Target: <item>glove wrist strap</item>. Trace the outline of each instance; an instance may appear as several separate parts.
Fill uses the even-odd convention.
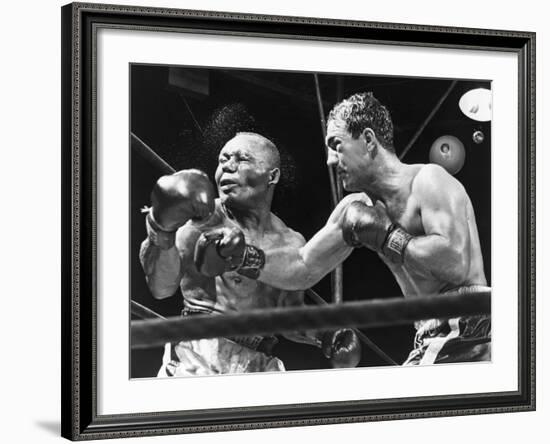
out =
[[[176,233],[174,230],[173,232],[165,231],[155,220],[152,214],[152,211],[149,211],[146,217],[146,228],[149,240],[153,244],[163,250],[167,250],[171,248],[175,245],[175,237]]]
[[[240,274],[251,279],[258,279],[260,272],[263,268],[265,264],[265,253],[259,248],[252,245],[247,244],[244,251],[243,256],[243,260],[237,271]]]
[[[409,242],[414,237],[397,224],[393,224],[389,227],[382,249],[383,254],[393,263],[402,264],[404,261],[404,256],[406,248]]]

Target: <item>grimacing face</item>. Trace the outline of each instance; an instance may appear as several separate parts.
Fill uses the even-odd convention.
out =
[[[225,144],[219,153],[218,164],[215,174],[215,180],[222,203],[239,208],[246,208],[253,207],[266,198],[270,180],[270,174],[274,167],[271,165],[269,153],[261,138],[250,135],[237,135]]]
[[[348,191],[361,191],[359,185],[361,178],[365,173],[368,166],[365,135],[361,134],[356,140],[346,128],[345,122],[339,119],[335,119],[328,122],[326,140],[326,144],[328,148],[328,152],[327,165],[336,167],[338,176],[342,181],[344,188]]]

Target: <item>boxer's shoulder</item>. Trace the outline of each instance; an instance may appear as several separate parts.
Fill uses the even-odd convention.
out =
[[[282,242],[295,246],[300,247],[305,245],[305,238],[298,232],[294,230],[289,227],[278,217],[271,212],[271,220],[273,231],[274,237],[273,235],[274,241],[279,243]]]
[[[444,168],[439,165],[430,163],[428,164],[424,164],[410,165],[413,177],[412,188],[432,187],[432,186],[447,182],[454,179]]]
[[[434,164],[425,164],[420,166],[419,164],[411,185],[411,190],[414,197],[420,200],[427,199],[431,197],[439,197],[446,196],[446,198],[451,198],[455,195],[460,195],[464,194],[464,189],[461,183],[441,166]]]
[[[295,247],[296,247],[300,248],[306,244],[306,241],[303,235],[300,233],[287,227],[286,231],[285,232],[281,234],[286,243]]]

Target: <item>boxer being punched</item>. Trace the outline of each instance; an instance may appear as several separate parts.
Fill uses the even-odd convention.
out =
[[[268,284],[255,280],[265,260],[263,252],[285,242],[300,248],[305,244],[303,237],[286,226],[271,210],[274,189],[280,178],[280,162],[278,150],[272,142],[257,133],[239,133],[221,149],[215,177],[219,198],[215,199],[214,187],[205,174],[197,170],[185,170],[159,179],[151,194],[152,208],[146,218],[148,236],[142,244],[140,257],[149,288],[156,299],[171,297],[180,286],[183,296],[184,314],[203,313],[220,313],[268,307],[303,305],[303,292],[280,290],[276,283]],[[159,376],[284,370],[283,362],[269,354],[275,341],[274,337],[247,337],[243,338],[225,338],[180,342],[171,350],[167,347]],[[321,347],[334,366],[356,366],[360,358],[360,346],[352,330],[344,330],[328,333],[298,332],[286,335],[291,340]]]
[[[265,251],[266,262],[259,274],[259,281],[291,290],[307,288],[315,283],[350,255],[352,248],[364,246],[376,252],[390,269],[406,297],[457,290],[461,292],[475,291],[486,284],[479,238],[472,204],[463,186],[440,166],[429,164],[404,164],[396,156],[393,144],[393,125],[388,111],[371,93],[355,94],[336,105],[328,117],[326,143],[329,149],[328,165],[335,166],[346,190],[360,192],[346,196],[336,207],[325,226],[303,247],[290,242]],[[439,320],[428,320],[416,323],[417,331],[414,348],[405,363],[410,364],[490,360],[490,318],[486,316]]]

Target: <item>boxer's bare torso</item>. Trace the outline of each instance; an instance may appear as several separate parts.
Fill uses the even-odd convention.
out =
[[[202,306],[213,308],[216,312],[229,311],[238,311],[250,309],[275,307],[287,305],[301,305],[303,295],[299,292],[282,290],[256,280],[250,279],[236,272],[228,272],[215,278],[211,278],[204,276],[197,271],[193,262],[194,248],[196,241],[202,232],[225,226],[239,228],[244,234],[247,242],[266,251],[283,242],[289,242],[299,248],[306,242],[301,235],[287,227],[278,217],[271,213],[269,222],[260,230],[247,229],[239,224],[231,215],[225,207],[217,199],[215,212],[207,223],[201,224],[190,222],[180,229],[177,234],[176,245],[182,260],[182,278],[180,286],[186,306],[198,308]]]
[[[395,192],[385,203],[390,219],[414,236],[406,248],[404,264],[395,264],[380,255],[394,275],[404,295],[409,296],[437,293],[460,286],[477,284],[486,285],[479,239],[472,204],[462,185],[454,178],[437,166],[431,165],[407,165]],[[291,245],[279,245],[272,250],[266,250],[266,266],[259,277],[261,281],[272,284],[276,281],[281,288],[300,289],[313,285],[336,266],[348,257],[352,250],[344,241],[342,234],[342,223],[347,206],[356,199],[372,204],[365,193],[354,193],[345,197],[334,210],[325,226],[301,249]]]
[[[439,235],[447,237],[450,243],[459,248],[467,250],[467,260],[459,266],[464,268],[462,282],[449,282],[408,263],[406,250],[404,264],[394,264],[383,255],[379,255],[393,273],[402,291],[405,296],[440,293],[460,285],[486,285],[486,280],[484,274],[480,243],[472,204],[461,184],[455,179],[448,175],[443,176],[440,172],[430,170],[438,167],[416,164],[418,165],[408,165],[405,183],[410,182],[393,199],[387,202],[386,209],[392,222],[397,223],[413,236]]]

